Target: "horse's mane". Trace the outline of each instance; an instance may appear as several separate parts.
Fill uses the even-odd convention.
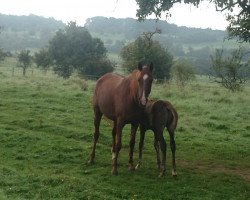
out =
[[[138,99],[137,93],[138,95],[138,89],[139,87],[138,82],[138,78],[140,74],[140,71],[138,70],[133,70],[131,74],[130,74],[124,78],[125,82],[125,86],[127,83],[128,88],[129,86],[129,91],[133,99],[136,101],[138,100],[137,97]]]

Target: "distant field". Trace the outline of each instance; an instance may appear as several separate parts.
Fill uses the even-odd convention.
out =
[[[111,176],[111,127],[109,121],[103,120],[101,124],[101,133],[96,152],[96,164],[92,166],[86,164],[92,143],[93,123],[93,114],[91,106],[91,101],[94,85],[94,81],[87,81],[88,91],[82,91],[76,76],[66,80],[56,77],[51,71],[45,76],[38,70],[34,70],[33,75],[28,71],[27,76],[23,77],[20,70],[16,70],[12,77],[12,64],[8,62],[0,64],[0,199],[102,199],[176,199],[203,199],[212,200],[231,199],[246,200],[250,199],[250,88],[249,84],[243,92],[231,93],[212,83],[205,77],[197,77],[197,81],[182,89],[177,88],[174,83],[159,85],[154,84],[152,89],[151,98],[169,100],[176,108],[179,114],[179,121],[176,133],[177,156],[177,166],[178,178],[174,179],[171,175],[171,158],[170,149],[168,144],[167,174],[165,178],[158,178],[152,132],[148,131],[146,135],[142,167],[137,171],[132,173],[127,171],[130,126],[126,126],[123,132],[123,146],[119,156],[119,176]],[[138,152],[138,136],[135,151],[135,162]],[[166,131],[165,137],[169,144],[169,139]]]
[[[247,48],[250,48],[250,45],[247,43],[240,43],[235,40],[229,40],[225,38],[224,42],[223,40],[219,42],[213,42],[203,43],[193,44],[195,43],[189,44],[183,44],[183,47],[185,51],[188,51],[188,48],[191,47],[195,50],[201,49],[207,47],[211,48],[211,50],[220,49],[237,49],[239,46]]]

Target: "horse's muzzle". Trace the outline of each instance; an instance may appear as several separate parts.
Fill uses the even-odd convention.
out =
[[[142,106],[146,106],[147,100],[147,98],[143,97],[142,97],[140,101],[140,102]]]

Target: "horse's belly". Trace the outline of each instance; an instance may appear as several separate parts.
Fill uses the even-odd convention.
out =
[[[107,91],[107,93],[103,93],[105,94],[100,95],[98,102],[98,106],[100,110],[103,114],[103,115],[109,119],[114,120],[115,120],[115,116],[114,101],[112,97],[114,96],[110,95]]]
[[[104,116],[109,119],[114,121],[116,119],[115,114],[112,108],[108,108],[108,106],[100,106],[100,109]]]

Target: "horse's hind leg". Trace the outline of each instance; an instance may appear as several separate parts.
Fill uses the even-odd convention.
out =
[[[118,155],[121,149],[122,145],[122,140],[121,142],[122,136],[122,130],[125,124],[124,125],[124,121],[123,118],[118,118],[116,122],[116,130],[115,147],[115,152],[113,156],[112,157],[112,175],[116,175],[118,174],[117,167],[117,163]]]
[[[117,123],[115,120],[113,124],[112,135],[112,147],[111,151],[112,155],[112,161],[115,157],[116,145],[116,135]]]
[[[136,132],[138,128],[139,124],[131,124],[131,131],[130,140],[130,144],[129,159],[129,171],[134,171],[135,169],[133,163],[133,154],[135,143]]]
[[[94,163],[95,154],[96,144],[98,140],[99,136],[99,128],[101,119],[103,114],[101,112],[99,108],[100,107],[94,107],[94,116],[95,114],[94,120],[95,132],[94,130],[93,146],[92,151],[89,158],[89,163],[92,164]]]
[[[157,160],[157,164],[159,171],[160,169],[160,163],[161,165],[159,150],[159,142],[157,137],[157,133],[155,131],[154,133],[155,138],[154,141],[154,147],[156,151]]]
[[[172,154],[172,165],[173,169],[172,170],[172,174],[173,176],[177,176],[176,168],[175,157],[175,153],[176,147],[174,137],[174,131],[169,131],[170,139],[170,143]]]
[[[162,131],[158,133],[158,139],[159,141],[162,154],[162,158],[161,165],[160,173],[159,177],[160,177],[164,176],[166,169],[166,143],[163,135],[163,131]]]

